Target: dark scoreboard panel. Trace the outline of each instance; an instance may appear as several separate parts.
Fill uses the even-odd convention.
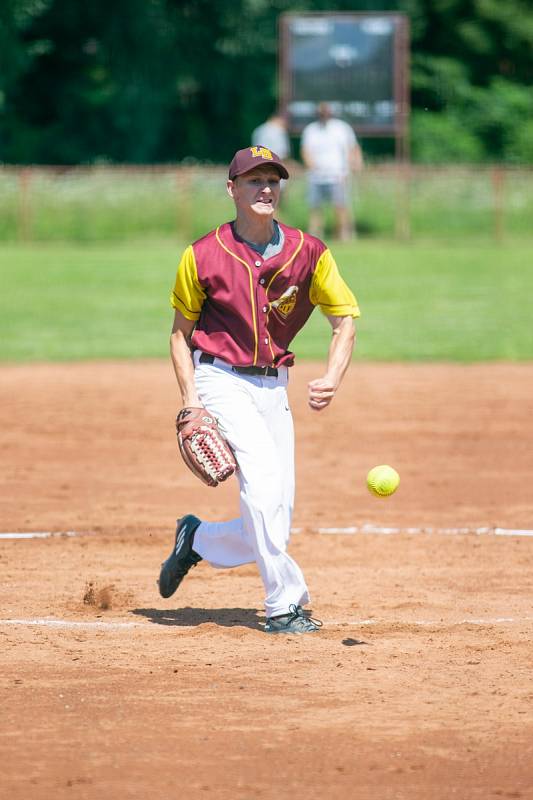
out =
[[[316,118],[316,105],[324,100],[331,105],[334,114],[350,123],[358,132],[379,135],[395,135],[403,132],[408,111],[407,84],[408,25],[405,16],[393,14],[359,14],[355,13],[329,14],[285,14],[280,19],[280,107],[288,118],[291,131],[297,134],[309,122]]]

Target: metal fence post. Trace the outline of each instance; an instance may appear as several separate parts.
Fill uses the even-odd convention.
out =
[[[504,195],[505,173],[501,167],[494,167],[492,170],[493,208],[493,231],[494,237],[498,242],[503,239],[504,231]]]
[[[31,200],[30,193],[32,173],[30,168],[22,168],[19,173],[19,182],[18,227],[19,240],[28,241],[31,239]]]
[[[396,237],[401,240],[408,240],[411,236],[410,201],[410,162],[398,163],[396,169],[396,198],[395,221]]]
[[[190,167],[178,166],[176,170],[177,206],[177,230],[178,236],[183,236],[187,241],[191,238],[192,232],[191,205],[191,197],[192,171]]]

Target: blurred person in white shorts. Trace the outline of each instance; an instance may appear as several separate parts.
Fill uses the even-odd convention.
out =
[[[355,236],[355,224],[351,211],[351,189],[350,180],[351,174],[360,171],[363,166],[362,152],[354,132],[350,125],[342,120],[334,118],[330,106],[323,102],[318,105],[317,111],[318,119],[305,127],[302,133],[301,146],[302,159],[308,171],[308,201],[310,209],[309,232],[320,237],[324,232],[324,208],[328,203],[334,207],[336,236],[343,241]]]

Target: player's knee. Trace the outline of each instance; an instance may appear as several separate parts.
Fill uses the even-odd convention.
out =
[[[270,517],[277,513],[280,507],[283,507],[285,494],[283,485],[278,476],[272,475],[255,485],[247,485],[246,495],[248,502],[261,511],[265,516]]]

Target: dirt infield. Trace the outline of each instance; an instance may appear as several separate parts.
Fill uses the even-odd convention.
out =
[[[297,500],[291,549],[304,569],[313,597],[314,615],[325,622],[320,634],[300,638],[267,636],[262,630],[262,587],[255,567],[216,571],[203,563],[193,570],[173,599],[161,600],[155,583],[160,563],[170,550],[175,516],[191,511],[209,520],[233,515],[237,506],[236,483],[213,490],[201,486],[179,462],[173,435],[176,389],[168,364],[159,362],[0,367],[1,533],[74,531],[82,535],[0,540],[0,649],[1,659],[0,796],[10,800],[106,800],[110,798],[215,798],[219,800],[323,799],[394,800],[533,798],[533,538],[524,534],[533,527],[533,365],[353,365],[334,406],[318,415],[305,408],[305,383],[320,373],[313,364],[297,365],[290,389],[297,430]],[[378,463],[394,464],[403,479],[397,494],[385,501],[370,496],[363,482],[368,469]],[[324,528],[360,529],[364,524],[401,532],[319,533]]]

